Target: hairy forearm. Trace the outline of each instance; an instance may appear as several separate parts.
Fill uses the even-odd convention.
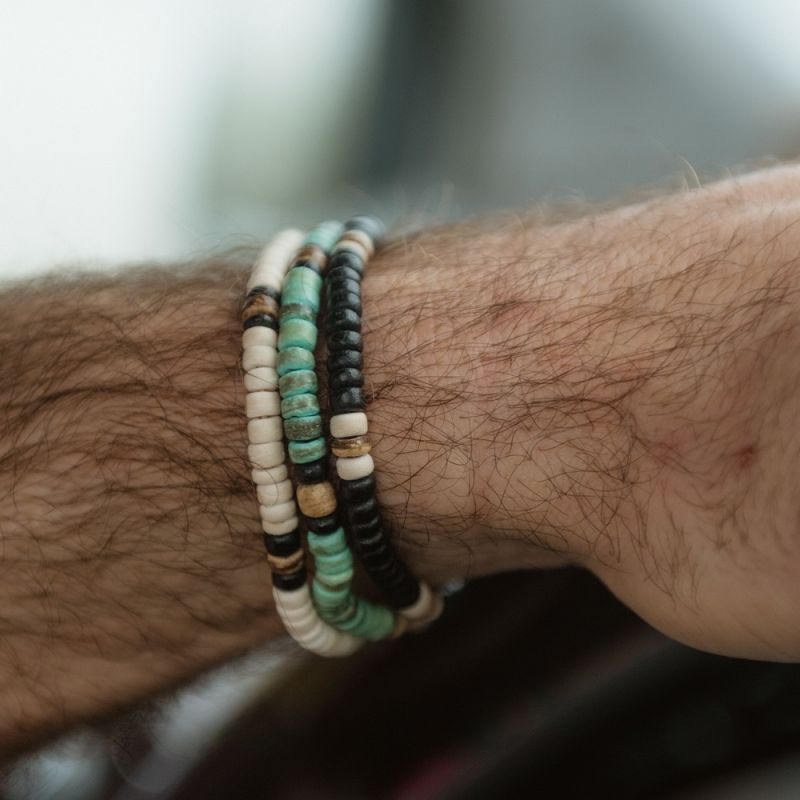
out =
[[[378,256],[365,280],[365,373],[380,499],[393,534],[416,571],[435,582],[499,570],[576,563],[591,569],[646,618],[674,635],[712,649],[773,657],[799,658],[796,523],[798,507],[790,481],[798,448],[793,358],[798,307],[792,171],[777,171],[739,186],[729,184],[566,223],[519,216],[449,227],[396,242]],[[1,545],[0,751],[152,693],[278,634],[246,459],[238,311],[252,253],[190,267],[132,270],[113,276],[58,279],[8,288],[0,297],[0,409],[0,529]]]

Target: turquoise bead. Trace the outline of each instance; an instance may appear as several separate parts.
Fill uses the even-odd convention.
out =
[[[309,441],[321,437],[323,434],[322,419],[320,415],[309,416],[286,419],[284,421],[284,432],[287,439],[293,441]]]
[[[317,315],[313,308],[309,305],[301,303],[293,303],[288,305],[282,305],[279,314],[280,323],[282,324],[289,319],[300,319],[308,321],[315,324]]]
[[[286,398],[302,394],[316,394],[318,388],[316,372],[313,370],[298,370],[290,372],[279,378],[278,383],[279,392],[282,398]]]
[[[324,575],[333,574],[353,568],[353,558],[349,548],[345,548],[338,553],[330,554],[315,554],[315,564],[318,575]]]
[[[281,324],[278,336],[278,347],[279,351],[292,347],[299,347],[307,350],[313,353],[316,346],[317,338],[317,329],[316,325],[306,320],[298,319],[290,319]]]
[[[315,369],[315,361],[314,354],[308,350],[300,347],[288,347],[278,354],[277,363],[277,372],[280,377],[291,371]]]
[[[309,551],[315,556],[333,555],[347,548],[347,543],[343,527],[339,527],[329,534],[319,534],[309,531],[307,535],[307,540]]]
[[[322,458],[327,455],[326,440],[322,437],[305,442],[290,441],[287,447],[288,453],[292,462],[296,464],[304,464]]]
[[[320,415],[320,408],[317,396],[313,394],[301,394],[281,400],[281,414],[284,420],[312,416]]]
[[[321,276],[312,270],[305,267],[297,267],[291,270],[283,286],[281,297],[282,307],[292,305],[309,306],[315,313],[319,310],[322,280]]]
[[[334,608],[349,601],[352,597],[352,593],[348,587],[330,587],[315,576],[312,583],[312,589],[315,601],[322,607],[327,608]]]
[[[303,244],[312,245],[316,245],[326,252],[329,252],[340,237],[344,230],[344,226],[340,223],[336,221],[327,221],[318,225],[308,233]]]

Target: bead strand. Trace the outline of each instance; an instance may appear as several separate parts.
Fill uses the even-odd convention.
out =
[[[296,505],[286,463],[280,400],[278,392],[277,351],[281,289],[286,270],[303,239],[301,231],[287,230],[277,235],[260,254],[247,286],[247,295],[242,309],[244,385],[247,391],[245,405],[248,422],[248,454],[257,495],[267,559],[271,570],[275,605],[287,630],[303,646],[322,655],[348,655],[362,644],[356,637],[338,631],[320,619],[313,605],[309,591]]]
[[[335,457],[340,493],[347,510],[348,527],[366,571],[383,592],[389,602],[412,628],[424,627],[438,617],[442,609],[442,600],[425,583],[417,580],[396,553],[383,526],[376,496],[376,487],[363,391],[361,317],[361,282],[364,270],[383,233],[383,225],[372,217],[361,215],[348,220],[343,233],[335,245],[326,277],[328,370],[328,382],[332,415],[330,421],[331,449]]]
[[[328,222],[317,227],[306,237],[284,281],[280,309],[280,332],[278,336],[277,381],[280,394],[284,433],[288,441],[288,451],[297,485],[297,501],[306,523],[308,547],[314,560],[315,574],[311,587],[311,596],[321,618],[339,630],[366,639],[375,640],[398,634],[403,627],[390,609],[359,598],[352,593],[353,559],[336,514],[337,502],[333,485],[328,481],[327,450],[317,394],[318,389],[314,355],[317,339],[316,317],[319,310],[323,274],[327,266],[329,252],[342,233],[341,224]]]

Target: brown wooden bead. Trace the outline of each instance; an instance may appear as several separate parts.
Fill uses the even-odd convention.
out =
[[[294,573],[304,566],[304,560],[305,552],[300,549],[288,556],[282,557],[270,554],[267,554],[267,560],[270,568],[273,573],[281,575],[286,575]]]
[[[331,450],[335,456],[342,458],[350,458],[365,455],[371,452],[371,444],[368,436],[357,436],[348,438],[333,438],[331,441]]]
[[[304,516],[317,518],[332,514],[336,509],[336,495],[332,484],[328,480],[322,482],[298,485],[296,491],[297,502]]]
[[[279,313],[279,304],[275,299],[265,294],[258,294],[250,297],[246,300],[243,306],[241,317],[243,321],[259,314],[268,314],[277,318]]]

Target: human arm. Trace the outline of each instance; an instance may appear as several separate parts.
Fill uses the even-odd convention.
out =
[[[783,169],[574,221],[550,222],[534,215],[465,223],[394,242],[372,264],[364,284],[365,372],[380,499],[396,540],[415,571],[435,582],[507,569],[575,563],[591,569],[640,614],[670,634],[710,650],[770,658],[800,658],[796,501],[791,474],[799,444],[794,391],[800,372],[792,363],[798,306],[796,169]],[[47,280],[9,287],[0,297],[0,409],[0,570],[0,750],[7,753],[46,734],[173,686],[201,670],[279,635],[258,533],[258,514],[246,462],[238,312],[251,254],[234,254],[206,264]]]

